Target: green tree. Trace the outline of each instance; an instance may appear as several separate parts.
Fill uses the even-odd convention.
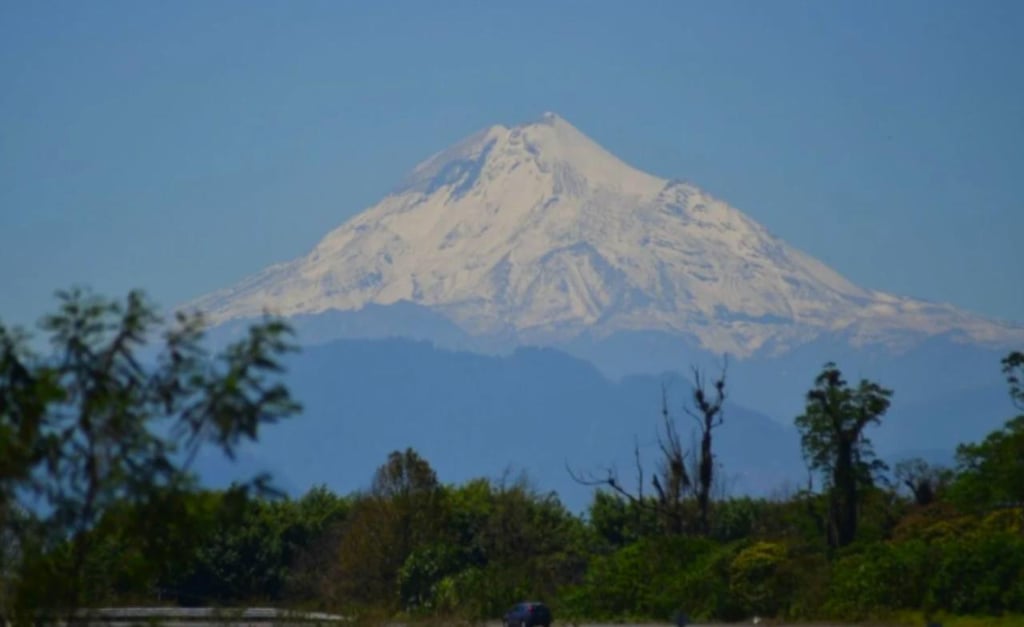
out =
[[[335,603],[389,609],[422,603],[422,579],[424,568],[410,566],[407,579],[416,581],[405,586],[410,598],[402,599],[399,579],[403,565],[415,551],[438,542],[447,526],[447,506],[445,493],[429,463],[411,448],[390,453],[386,462],[375,471],[370,492],[357,499],[339,537],[335,563],[328,573],[325,588]]]
[[[966,443],[959,446],[956,453],[958,475],[952,489],[954,500],[962,506],[974,508],[990,508],[996,506],[1020,506],[1024,501],[1024,413],[1007,421],[1002,428],[990,433],[981,443]],[[1011,399],[1017,408],[1024,412],[1024,353],[1014,351],[1001,361],[1009,388]]]
[[[776,616],[784,606],[784,601],[791,584],[781,573],[781,565],[785,562],[787,555],[787,547],[782,544],[767,542],[757,542],[739,552],[730,565],[730,590],[748,613],[753,615]]]
[[[590,525],[601,540],[612,548],[620,548],[636,541],[643,537],[657,535],[659,528],[656,512],[635,502],[629,501],[616,494],[610,493],[604,490],[597,490],[588,509],[588,514]]]
[[[376,470],[370,495],[387,503],[387,508],[398,544],[393,548],[399,563],[403,562],[415,548],[431,543],[436,540],[446,524],[446,510],[445,495],[432,466],[413,449],[407,448],[404,452],[395,451],[390,454],[386,463]]]
[[[1020,416],[1007,422],[1004,427],[991,433],[981,443],[969,443],[958,446],[956,453],[958,476],[952,488],[952,498],[962,506],[970,508],[986,508],[1024,503],[1024,416]]]
[[[593,557],[582,581],[568,594],[571,614],[605,620],[650,619],[666,620],[681,610],[694,619],[738,618],[729,606],[728,569],[733,556],[730,549],[720,550],[714,542],[701,537],[662,535],[642,539],[610,554]]]
[[[293,502],[294,520],[284,531],[286,543],[289,547],[286,593],[289,600],[307,604],[320,600],[320,585],[322,576],[333,564],[333,552],[338,543],[339,534],[352,511],[352,498],[335,495],[323,485],[313,488],[297,501]]]
[[[299,407],[278,379],[282,370],[279,359],[291,349],[288,325],[272,317],[250,327],[246,336],[215,355],[204,349],[202,316],[179,314],[167,325],[141,292],[131,292],[123,302],[106,299],[78,289],[59,293],[60,309],[42,320],[41,328],[49,337],[52,353],[41,356],[30,350],[26,333],[0,324],[0,521],[6,534],[16,535],[20,553],[15,569],[18,595],[30,595],[31,588],[46,590],[45,599],[57,607],[72,608],[83,601],[82,571],[92,549],[90,532],[116,503],[146,504],[174,492],[195,489],[189,467],[201,448],[211,445],[231,457],[243,441],[256,439],[260,427],[295,414]],[[15,525],[19,511],[29,518],[32,525]],[[267,488],[266,477],[259,477],[248,487]]]
[[[863,379],[856,388],[850,388],[835,364],[829,362],[816,378],[814,387],[807,393],[805,412],[794,420],[800,433],[803,452],[811,470],[816,471],[823,477],[829,498],[828,527],[828,539],[831,546],[840,547],[848,545],[855,539],[862,488],[873,484],[875,473],[886,466],[875,458],[870,440],[863,433],[869,424],[877,424],[890,405],[892,391]]]
[[[288,543],[289,528],[296,524],[294,506],[292,501],[238,498],[238,494],[230,492],[210,494],[213,512],[210,523],[202,530],[195,547],[189,552],[191,559],[187,568],[177,569],[161,582],[161,586],[174,594],[181,604],[220,604],[250,600],[276,601],[282,598],[294,547]]]
[[[512,482],[477,479],[450,491],[449,527],[441,545],[432,546],[411,556],[404,569],[404,580],[430,592],[434,597],[430,605],[441,610],[474,619],[494,617],[506,609],[512,598],[537,598],[554,601],[562,587],[581,578],[592,537],[581,520],[568,512],[553,493],[543,494],[532,489],[523,477]]]

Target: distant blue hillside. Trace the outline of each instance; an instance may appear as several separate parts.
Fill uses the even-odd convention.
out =
[[[365,488],[390,451],[412,446],[430,461],[444,482],[458,482],[481,476],[496,478],[525,472],[541,490],[556,490],[565,503],[577,511],[585,507],[593,491],[572,481],[565,466],[602,476],[606,468],[614,465],[627,485],[634,482],[633,444],[638,440],[649,475],[657,458],[656,434],[660,418],[661,386],[666,385],[671,410],[686,437],[695,423],[682,410],[690,385],[678,375],[636,375],[613,382],[585,361],[553,349],[519,349],[507,356],[491,356],[438,349],[428,342],[397,339],[343,340],[306,348],[289,360],[288,383],[306,408],[302,417],[267,428],[259,445],[246,449],[241,465],[233,466],[207,459],[201,467],[207,480],[221,484],[233,474],[269,469],[280,473],[284,487],[295,494],[322,483],[341,493]],[[769,494],[802,485],[806,478],[791,418],[777,420],[733,403],[727,407],[724,425],[715,431],[715,447],[729,493]],[[986,433],[1011,415],[1007,403],[996,387],[936,396],[936,403],[900,404],[898,392],[887,426],[871,434],[882,452],[898,460],[900,449],[927,451],[930,457],[950,459],[955,443]],[[974,412],[962,421],[955,417]],[[813,371],[803,387],[810,386]]]

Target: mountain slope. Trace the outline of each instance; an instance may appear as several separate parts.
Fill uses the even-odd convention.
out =
[[[338,341],[308,348],[288,360],[287,384],[304,406],[303,416],[274,425],[258,443],[246,449],[250,457],[285,472],[292,488],[300,493],[322,482],[342,493],[367,487],[374,469],[385,461],[390,451],[411,446],[428,459],[444,482],[460,482],[479,476],[498,478],[506,471],[527,473],[544,491],[553,490],[577,512],[588,503],[594,488],[575,484],[565,467],[600,476],[613,465],[630,486],[635,480],[634,445],[639,446],[648,476],[658,459],[657,439],[663,385],[670,409],[687,447],[694,424],[681,410],[688,397],[689,383],[678,377],[631,377],[619,382],[608,381],[593,366],[553,349],[521,349],[502,357],[436,349],[430,343],[396,339]],[[715,430],[715,448],[721,479],[727,482],[731,494],[767,494],[804,478],[796,430],[746,408],[729,404],[723,425]]]
[[[744,214],[689,184],[650,176],[624,164],[556,115],[546,114],[538,122],[516,127],[493,126],[426,160],[388,197],[331,232],[307,256],[268,268],[233,287],[203,297],[187,305],[204,310],[215,323],[257,315],[265,309],[290,316],[409,302],[439,313],[471,336],[506,337],[513,343],[564,344],[584,333],[596,338],[629,331],[658,331],[685,338],[704,350],[741,356],[782,353],[826,335],[842,334],[851,345],[881,344],[899,350],[938,335],[986,346],[1024,343],[1024,327],[984,320],[948,306],[907,299],[858,287],[811,257],[787,245]]]

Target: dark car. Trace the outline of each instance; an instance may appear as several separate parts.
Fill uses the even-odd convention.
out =
[[[538,602],[522,602],[517,604],[507,611],[503,618],[503,624],[507,627],[529,627],[538,626],[549,627],[552,621],[552,615],[550,609],[542,603]]]

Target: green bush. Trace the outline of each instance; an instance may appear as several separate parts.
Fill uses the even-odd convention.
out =
[[[1017,534],[1001,533],[976,533],[957,539],[951,539],[941,544],[941,556],[935,565],[925,602],[927,609],[943,610],[958,614],[980,614],[997,615],[1006,612],[1024,612],[1024,539]]]
[[[834,565],[825,610],[828,615],[847,620],[858,620],[885,617],[897,610],[919,608],[926,590],[929,564],[931,560],[930,552],[927,544],[921,541],[910,541],[901,544],[883,543],[873,543],[858,547],[839,558]]]
[[[643,539],[611,554],[592,559],[583,584],[568,590],[565,596],[565,608],[571,615],[606,620],[612,619],[649,618],[669,619],[681,609],[694,619],[733,618],[738,614],[731,602],[728,586],[728,565],[732,560],[733,550],[706,539],[660,537]]]
[[[733,560],[729,570],[729,588],[748,615],[777,616],[783,606],[783,600],[788,584],[780,578],[781,564],[786,560],[787,550],[784,544],[769,542],[758,542],[739,552]]]

